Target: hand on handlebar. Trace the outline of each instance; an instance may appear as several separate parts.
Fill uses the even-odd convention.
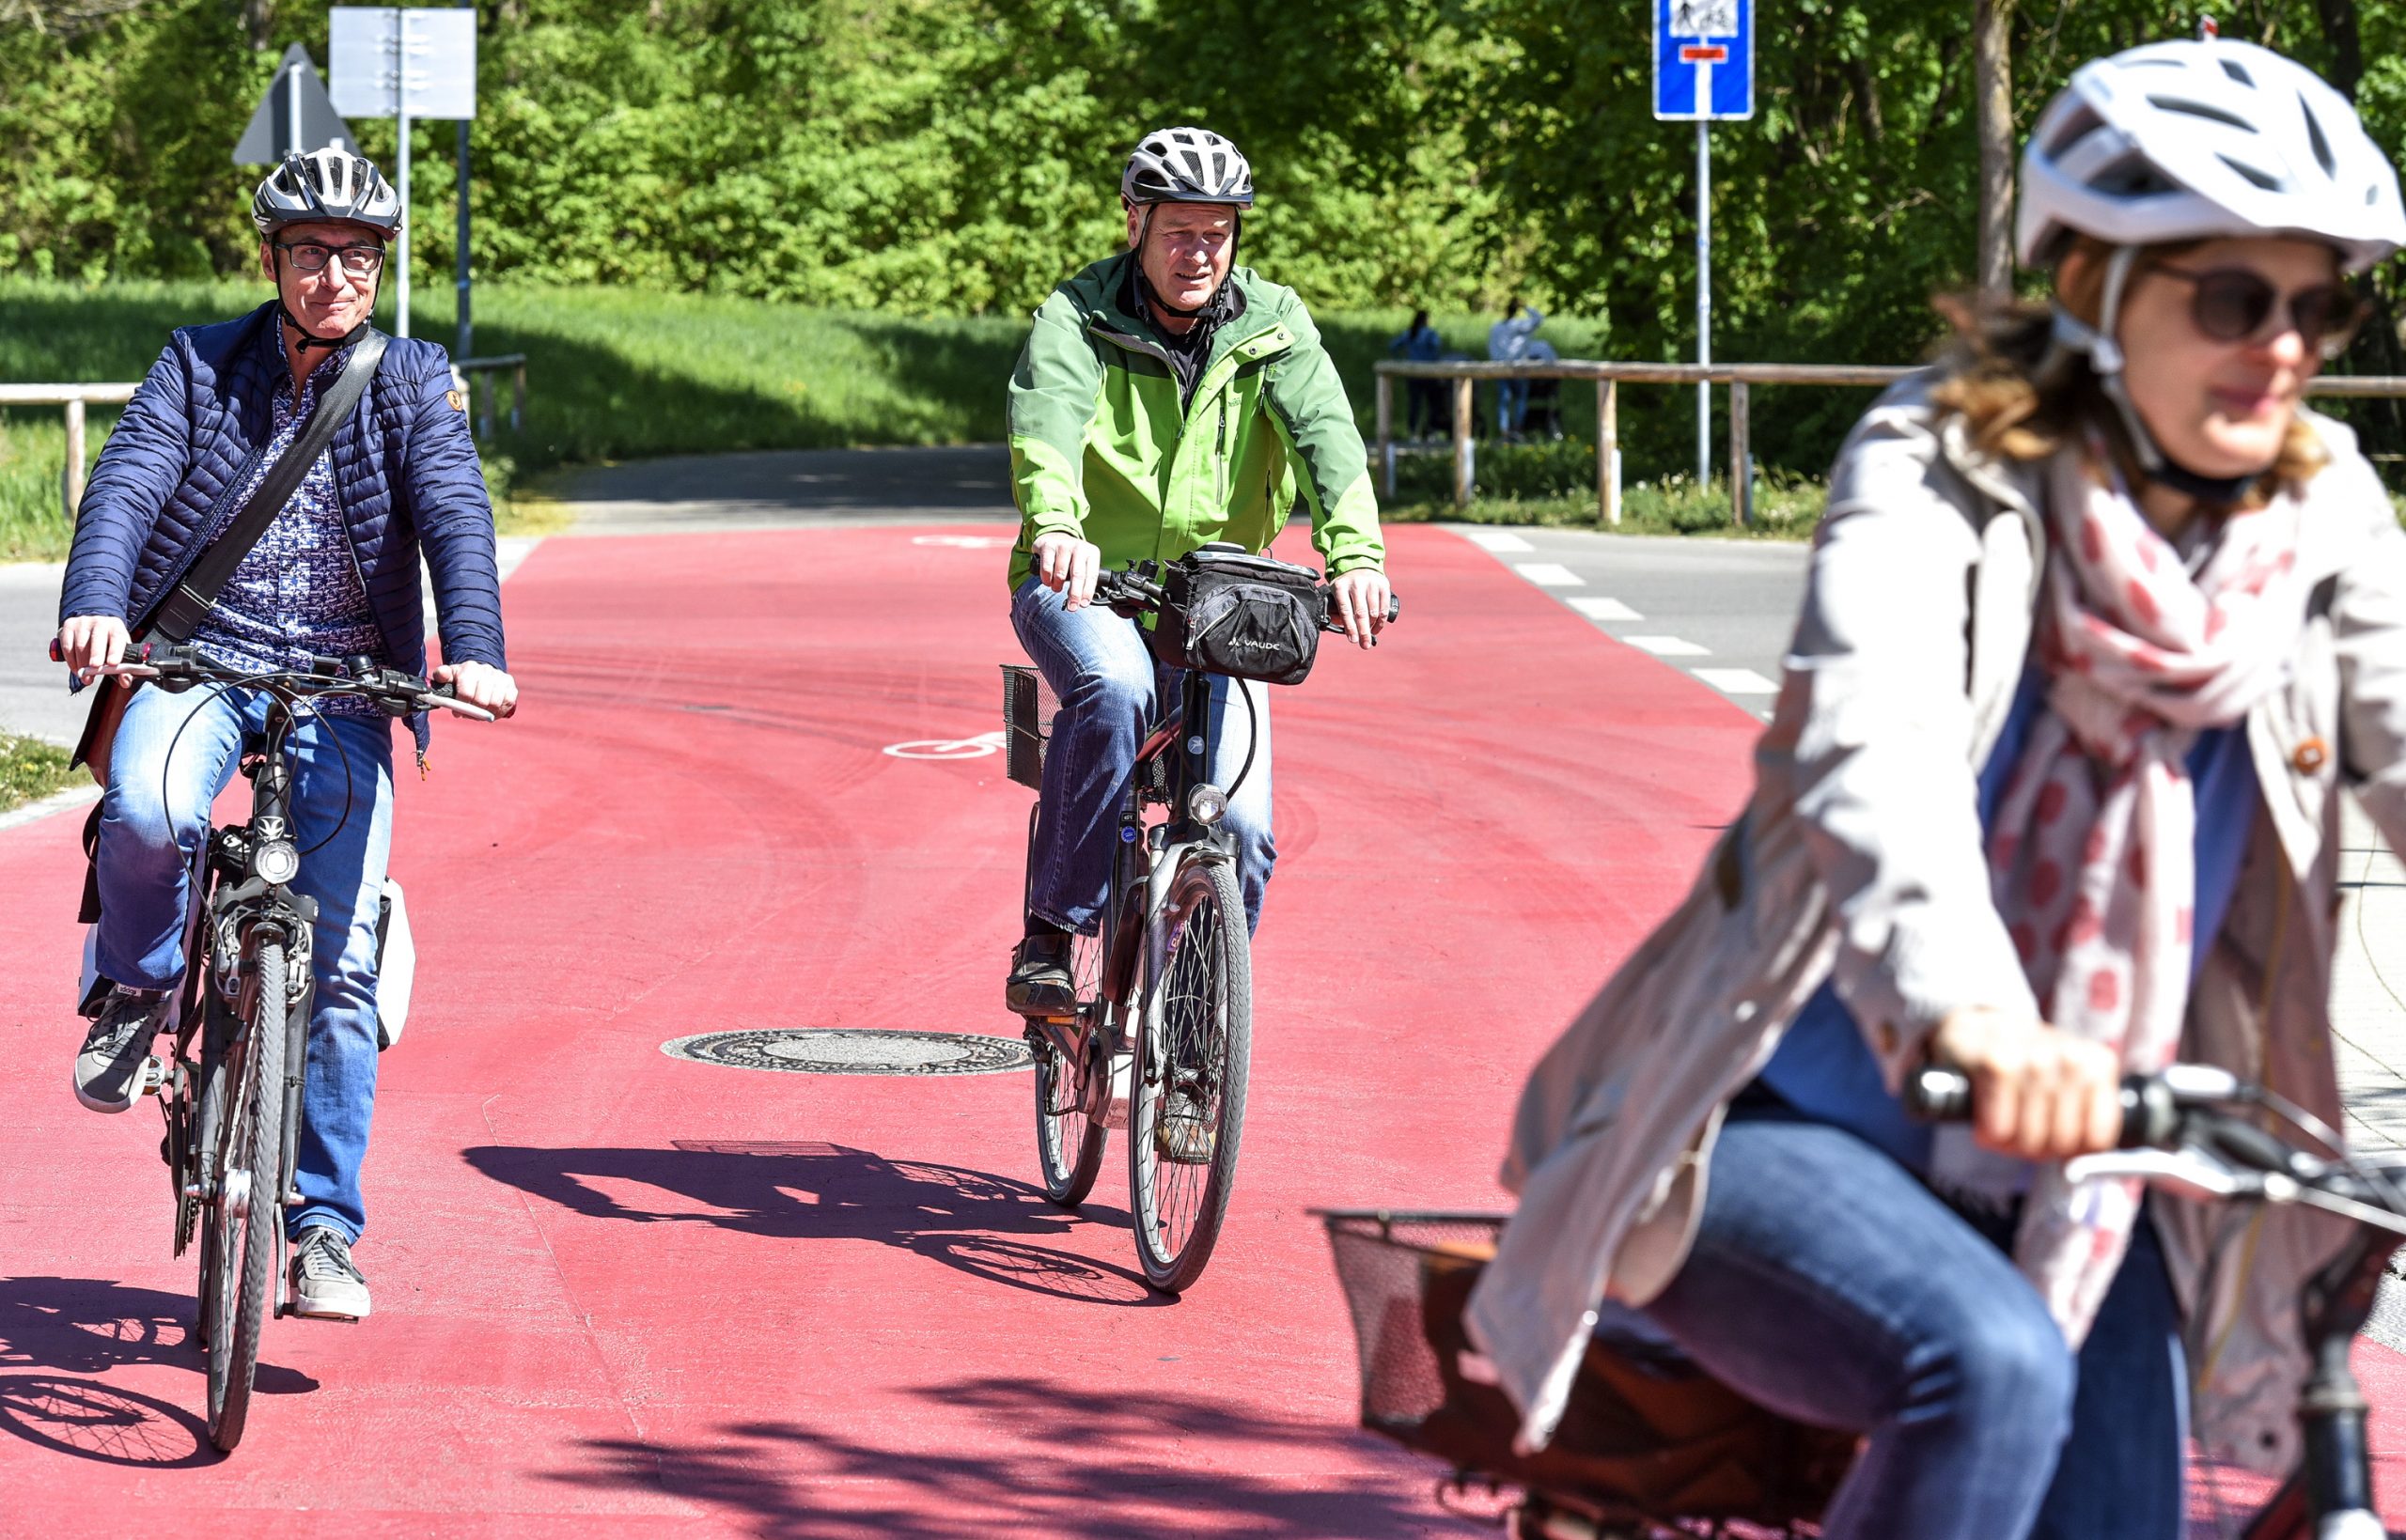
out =
[[[99,669],[121,661],[131,645],[130,633],[123,620],[113,616],[95,615],[71,617],[63,624],[52,646],[52,657],[74,669],[81,679],[87,683],[97,677]]]
[[[1356,568],[1338,576],[1331,584],[1331,607],[1346,636],[1361,648],[1376,646],[1378,635],[1388,622],[1392,591],[1384,573],[1375,568]]]
[[[1055,532],[1038,537],[1030,548],[1035,572],[1047,586],[1064,594],[1067,609],[1078,610],[1093,599],[1101,556],[1098,546],[1074,535]]]
[[[1932,1060],[1963,1071],[1972,1081],[1976,1137],[1981,1145],[2001,1154],[2034,1160],[2055,1161],[2117,1148],[2122,1131],[2121,1065],[2106,1047],[2045,1024],[1985,1007],[1967,1007],[1949,1013],[1930,1040]]]
[[[496,720],[513,715],[518,698],[518,688],[511,675],[487,664],[472,661],[458,663],[446,663],[435,669],[429,677],[436,685],[449,685],[457,698],[491,713]]]

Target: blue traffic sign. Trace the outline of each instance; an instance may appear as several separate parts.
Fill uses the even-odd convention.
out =
[[[1655,0],[1655,118],[1672,120],[1751,118],[1754,112],[1754,0]]]

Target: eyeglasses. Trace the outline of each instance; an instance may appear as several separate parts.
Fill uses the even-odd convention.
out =
[[[2235,268],[2195,272],[2158,262],[2151,270],[2193,285],[2191,319],[2202,335],[2226,344],[2263,339],[2264,329],[2278,310],[2286,309],[2287,325],[2296,331],[2306,346],[2327,360],[2343,352],[2367,311],[2367,302],[2343,283],[2322,283],[2284,294],[2270,280],[2250,269]]]
[[[338,258],[342,269],[349,275],[361,278],[371,277],[380,271],[385,257],[383,246],[366,243],[334,247],[309,242],[290,243],[276,242],[276,248],[287,253],[295,269],[307,274],[323,272],[330,260]]]

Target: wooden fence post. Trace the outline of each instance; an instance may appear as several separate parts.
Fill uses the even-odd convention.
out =
[[[1374,374],[1375,414],[1378,453],[1383,469],[1383,496],[1391,502],[1396,496],[1396,452],[1393,441],[1393,378],[1383,371]]]
[[[1617,381],[1601,378],[1597,382],[1597,471],[1600,504],[1602,521],[1607,527],[1617,527],[1621,516],[1621,491],[1618,463],[1617,394]]]
[[[80,397],[65,401],[66,460],[62,489],[68,516],[71,524],[78,515],[86,480],[86,404]]]
[[[1747,382],[1735,379],[1730,385],[1730,484],[1733,525],[1743,526],[1750,521],[1750,492],[1749,394]]]
[[[1453,381],[1454,479],[1454,503],[1457,507],[1467,506],[1472,499],[1474,484],[1472,433],[1474,416],[1475,382],[1469,376],[1459,376]]]

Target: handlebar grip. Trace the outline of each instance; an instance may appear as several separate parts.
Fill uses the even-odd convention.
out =
[[[48,650],[50,661],[54,662],[64,662],[64,657],[63,650],[55,635],[49,642]]]
[[[2179,1110],[2174,1092],[2163,1077],[2132,1075],[2125,1078],[2118,1093],[2123,1123],[2117,1146],[2126,1150],[2166,1144],[2178,1131]],[[1974,1115],[1973,1084],[1970,1076],[1950,1067],[1931,1066],[1918,1069],[1906,1079],[1902,1099],[1909,1116],[1920,1122],[1938,1124],[1970,1123]]]

